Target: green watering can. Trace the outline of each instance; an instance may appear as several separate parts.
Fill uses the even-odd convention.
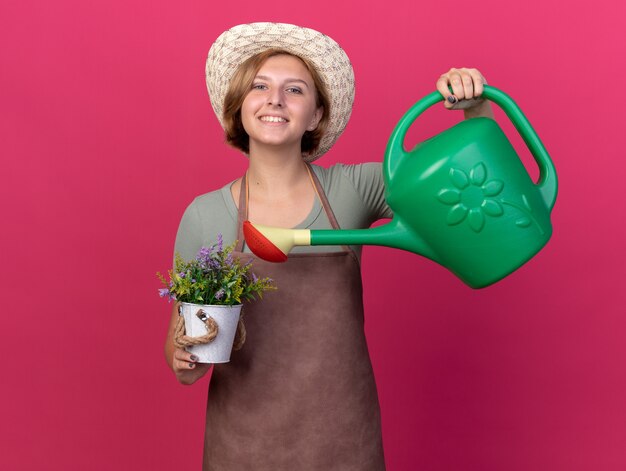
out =
[[[421,113],[444,98],[438,91],[429,94],[414,105],[397,124],[388,143],[383,166],[387,202],[395,213],[390,223],[373,228],[352,230],[302,230],[271,228],[244,222],[244,233],[248,246],[258,257],[272,261],[285,261],[293,245],[382,245],[406,250],[426,257],[449,269],[471,288],[482,288],[502,279],[533,257],[548,241],[552,232],[550,216],[557,194],[557,178],[554,166],[543,145],[526,118],[509,96],[494,87],[485,86],[483,96],[500,106],[515,125],[539,166],[540,176],[536,184],[532,181],[510,142],[494,120],[482,117],[465,120],[407,152],[403,146],[407,131]]]

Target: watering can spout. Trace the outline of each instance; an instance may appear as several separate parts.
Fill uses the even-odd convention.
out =
[[[431,248],[426,244],[422,238],[413,231],[399,218],[394,218],[389,222],[379,226],[366,229],[346,230],[319,230],[311,231],[311,245],[374,245],[397,248],[415,253],[436,261],[435,255]]]
[[[248,221],[244,221],[244,233],[246,242],[253,253],[266,261],[283,262],[287,260],[287,255],[294,246],[313,245],[375,245],[391,247],[409,251],[437,261],[434,252],[415,232],[411,230],[398,218],[394,218],[388,224],[366,229],[340,230],[300,230],[276,228],[253,224]]]

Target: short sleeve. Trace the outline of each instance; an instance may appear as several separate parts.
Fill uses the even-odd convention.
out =
[[[374,162],[354,165],[347,165],[341,166],[345,175],[353,184],[357,192],[370,213],[373,220],[393,217],[393,213],[391,209],[387,204],[385,198],[385,190],[384,181],[382,173],[382,164]]]
[[[195,202],[192,202],[185,211],[181,219],[178,229],[175,242],[174,253],[179,253],[184,260],[191,260],[196,256],[203,243],[202,236],[203,232],[202,223],[199,210]]]

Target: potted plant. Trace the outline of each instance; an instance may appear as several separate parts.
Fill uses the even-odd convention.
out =
[[[180,315],[174,338],[175,345],[186,349],[197,356],[202,363],[223,363],[229,361],[236,333],[238,333],[238,341],[235,349],[241,348],[245,339],[245,330],[241,314],[242,302],[262,297],[263,291],[275,289],[270,278],[259,278],[251,271],[251,261],[243,264],[231,254],[236,243],[224,247],[222,236],[218,235],[218,242],[210,247],[202,247],[195,258],[190,261],[184,261],[180,254],[176,254],[174,268],[168,271],[169,281],[159,272],[157,276],[166,287],[159,289],[159,295],[170,300],[175,299],[179,304],[178,310]]]

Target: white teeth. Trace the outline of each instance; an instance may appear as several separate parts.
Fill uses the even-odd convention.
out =
[[[259,119],[262,121],[269,122],[286,122],[286,119],[280,117],[268,116],[263,116]]]

